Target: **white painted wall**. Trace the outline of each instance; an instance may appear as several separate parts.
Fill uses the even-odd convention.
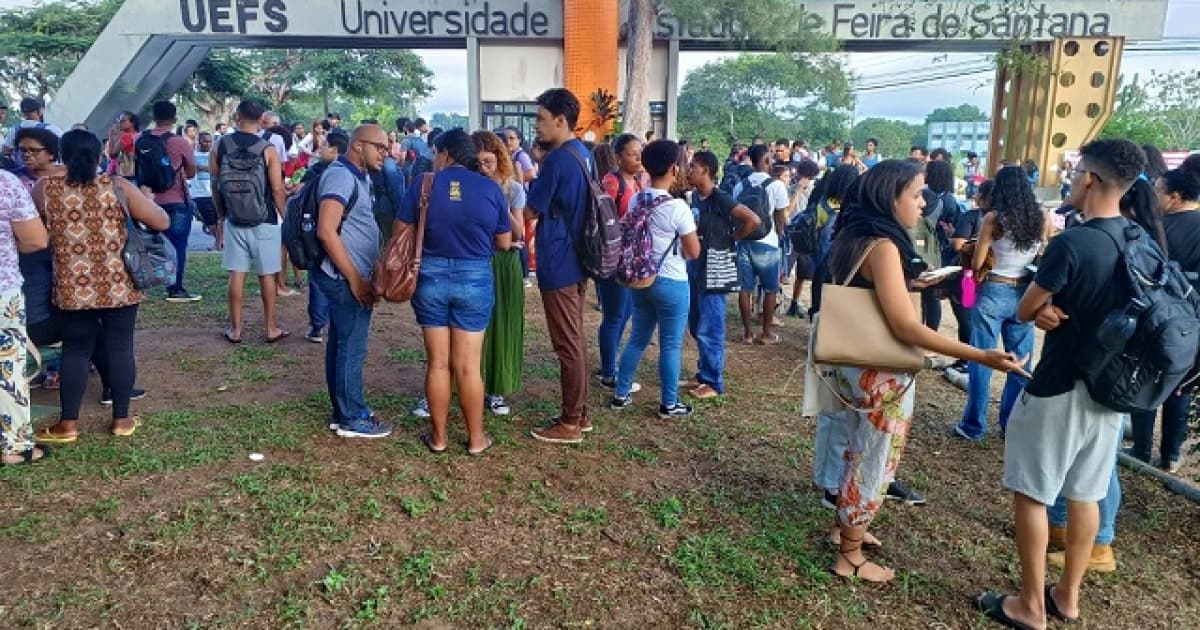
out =
[[[480,42],[480,97],[482,101],[514,101],[533,102],[544,90],[563,86],[563,53],[561,45],[542,46],[489,45]]]

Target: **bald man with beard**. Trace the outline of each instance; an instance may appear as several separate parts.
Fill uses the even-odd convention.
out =
[[[368,333],[374,305],[377,300],[371,281],[372,270],[380,252],[380,231],[373,212],[369,172],[379,172],[390,147],[386,133],[378,125],[367,124],[357,127],[351,136],[348,151],[331,164],[318,182],[320,203],[317,236],[326,253],[326,259],[312,275],[313,281],[330,304],[330,326],[325,362],[325,373],[332,409],[329,428],[344,438],[380,438],[390,435],[392,428],[390,424],[377,419],[366,403],[363,382],[363,368],[368,348]]]

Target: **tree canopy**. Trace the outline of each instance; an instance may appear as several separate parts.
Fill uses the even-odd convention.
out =
[[[990,115],[976,106],[971,104],[965,103],[954,107],[944,107],[933,110],[926,118],[926,124],[934,122],[981,122],[990,120]]]
[[[0,56],[4,61],[0,66],[0,91],[7,100],[15,100],[24,95],[32,95],[44,98],[51,96],[65,80],[120,7],[124,0],[101,0],[97,2],[69,1],[35,5],[30,8],[0,9]]]
[[[708,63],[688,75],[681,89],[678,103],[680,135],[689,138],[707,137],[714,141],[735,138],[745,141],[755,136],[773,139],[777,137],[801,137],[816,143],[845,135],[852,98],[849,76],[837,56],[824,54],[795,56],[783,54],[743,54],[733,58]]]

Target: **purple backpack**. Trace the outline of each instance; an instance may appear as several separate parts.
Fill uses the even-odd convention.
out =
[[[649,194],[639,194],[634,204],[620,221],[621,237],[620,259],[615,276],[620,283],[635,289],[646,288],[653,284],[666,256],[678,239],[678,234],[657,262],[653,258],[653,241],[650,222],[655,210],[672,199],[669,195],[660,195],[652,198]]]

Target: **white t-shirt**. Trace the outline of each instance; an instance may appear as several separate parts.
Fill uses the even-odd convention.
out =
[[[786,209],[790,202],[787,188],[780,180],[771,180],[765,187],[772,213],[776,210]],[[756,242],[778,248],[781,245],[773,224],[766,236]],[[770,178],[769,173],[754,172],[745,179],[751,185],[760,185]],[[742,191],[742,184],[738,183],[734,190],[733,198],[738,199]]]
[[[656,207],[650,219],[650,229],[653,247],[653,261],[663,260],[658,276],[671,280],[688,281],[686,262],[683,257],[678,243],[672,244],[676,237],[693,233],[697,230],[692,210],[685,201],[678,199],[672,199]],[[652,198],[670,194],[665,190],[646,188],[638,196],[648,195]]]

